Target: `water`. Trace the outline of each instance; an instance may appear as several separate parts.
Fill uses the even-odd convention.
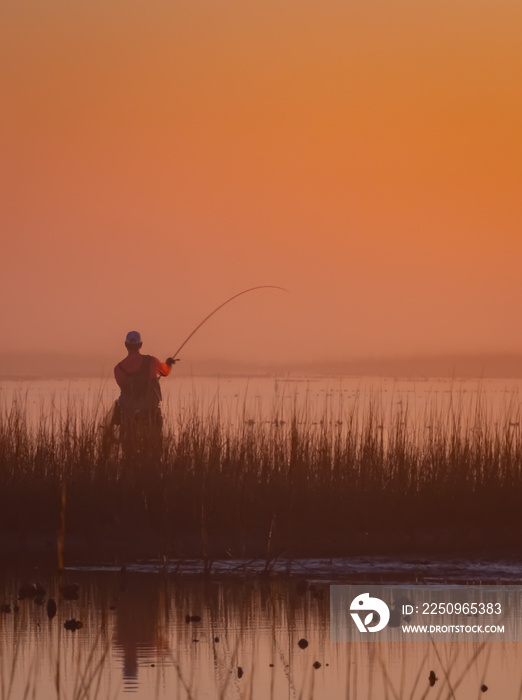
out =
[[[224,698],[316,698],[320,699],[363,698],[480,697],[480,685],[488,685],[488,698],[518,698],[522,674],[518,661],[521,649],[518,644],[427,643],[383,644],[376,642],[332,644],[329,638],[329,584],[318,580],[306,592],[300,591],[296,579],[251,577],[202,580],[166,573],[122,572],[116,571],[68,571],[67,578],[80,584],[78,601],[61,600],[58,580],[44,572],[33,572],[49,595],[58,600],[58,615],[49,621],[45,607],[28,600],[17,601],[20,611],[0,614],[0,698],[24,698],[25,687],[39,699],[70,698],[197,698],[201,700]],[[4,573],[1,578],[0,599],[14,605],[20,576]],[[83,627],[75,632],[64,630],[64,621],[72,618],[82,621]],[[438,679],[431,690],[428,678],[433,669]],[[200,617],[200,621],[186,622],[186,615]],[[298,640],[307,639],[308,647],[300,649]]]
[[[358,377],[258,377],[246,378],[192,377],[182,376],[162,379],[163,409],[168,420],[175,422],[176,416],[195,407],[204,415],[219,408],[223,419],[233,421],[270,421],[276,416],[287,419],[295,411],[312,424],[321,421],[325,415],[336,421],[354,410],[362,415],[371,405],[381,413],[384,419],[390,419],[398,410],[406,410],[419,424],[428,425],[436,415],[448,416],[448,409],[460,411],[468,417],[479,409],[493,421],[506,417],[513,423],[520,423],[520,398],[522,394],[522,379],[490,379],[422,378],[415,379]],[[15,398],[26,406],[29,419],[34,422],[52,413],[58,417],[65,414],[66,409],[83,410],[87,416],[95,410],[101,417],[106,413],[120,392],[112,379],[89,379],[51,380],[44,379],[22,380],[3,380],[0,384],[0,407],[9,407]]]

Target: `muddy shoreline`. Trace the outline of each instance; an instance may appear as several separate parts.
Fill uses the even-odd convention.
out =
[[[311,574],[320,578],[343,576],[349,580],[405,580],[421,582],[442,575],[442,570],[447,570],[446,582],[485,579],[522,582],[522,530],[489,530],[446,531],[354,533],[349,539],[342,540],[334,538],[296,543],[272,543],[268,551],[266,542],[250,540],[247,544],[231,538],[216,538],[207,544],[205,556],[200,534],[183,534],[169,541],[153,532],[136,532],[125,536],[106,532],[71,534],[65,538],[65,568],[100,567],[143,567],[145,562],[149,572],[160,571],[190,575],[296,575],[306,575],[308,563],[312,561]],[[57,537],[54,533],[19,532],[0,534],[0,567],[30,569],[36,567],[57,568]],[[466,571],[470,566],[474,573],[466,577]],[[439,571],[433,567],[433,562],[439,562]],[[385,561],[384,570],[377,563]],[[505,571],[499,579],[497,571]],[[506,565],[510,573],[505,573]]]

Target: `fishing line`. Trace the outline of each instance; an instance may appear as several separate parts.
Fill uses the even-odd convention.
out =
[[[272,288],[273,289],[277,289],[288,293],[290,291],[285,288],[273,285],[261,285],[244,290],[232,296],[218,306],[201,321],[188,336],[172,356],[172,359],[175,359],[179,353],[186,344],[201,327],[208,320],[218,311],[227,304],[238,297],[255,290]]]

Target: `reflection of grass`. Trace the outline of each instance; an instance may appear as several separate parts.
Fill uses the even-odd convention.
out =
[[[0,655],[0,700],[27,700],[44,696],[50,700],[54,697],[58,700],[88,700],[101,697],[100,688],[107,670],[108,645],[101,646],[99,634],[88,651],[85,663],[80,652],[74,661],[70,658],[72,674],[73,686],[71,689],[62,677],[60,629],[58,629],[58,649],[55,658],[49,659],[49,653],[55,650],[47,649],[44,655],[42,650],[29,662],[25,659],[24,646],[32,646],[35,640],[28,641],[24,631],[15,625],[12,633],[8,632],[6,648]],[[52,676],[54,667],[54,683],[48,685],[44,691],[41,686],[42,665],[44,666],[45,674],[49,671]],[[111,697],[108,693],[102,697]],[[46,663],[42,663],[42,655]],[[6,656],[10,661],[5,661]]]
[[[522,444],[519,425],[508,415],[493,423],[482,405],[471,413],[450,407],[443,414],[434,410],[413,421],[404,405],[386,417],[375,400],[364,410],[359,406],[334,412],[326,405],[322,417],[310,419],[305,409],[290,408],[283,416],[277,409],[268,419],[248,412],[224,422],[218,404],[203,416],[196,404],[177,415],[171,429],[166,430],[161,456],[143,449],[124,456],[107,430],[99,429],[99,415],[76,408],[43,416],[35,427],[28,426],[25,404],[15,401],[0,414],[0,533],[57,532],[64,483],[67,497],[66,533],[131,537],[138,532],[154,532],[176,548],[182,540],[199,542],[199,552],[208,558],[229,550],[235,555],[261,555],[269,559],[285,551],[291,554],[346,550],[376,533],[385,533],[389,543],[396,537],[403,547],[406,532],[445,533],[446,541],[491,532],[493,547],[499,547],[493,529],[518,527],[522,485]]]
[[[518,682],[502,694],[499,682],[510,666],[517,679],[516,650],[512,645],[424,642],[387,644],[372,640],[350,644],[330,644],[328,587],[324,585],[325,597],[317,600],[310,592],[298,591],[294,581],[276,579],[222,583],[127,573],[127,589],[122,591],[111,574],[84,574],[80,574],[81,601],[59,601],[58,615],[49,623],[42,608],[29,600],[20,601],[20,612],[0,619],[0,700],[20,700],[25,697],[49,700],[115,700],[135,692],[139,698],[234,699],[329,698],[458,699],[480,697],[479,688],[485,682],[490,685],[495,697],[518,698]],[[63,632],[63,621],[72,611],[81,611],[86,626],[77,633]],[[11,599],[18,585],[12,584],[0,590],[0,600]],[[125,675],[128,659],[134,659],[136,666],[130,685]],[[186,611],[201,613],[201,620],[195,624],[185,622]],[[306,648],[299,648],[298,641],[304,634],[309,643]],[[437,682],[431,687],[428,676],[434,668]],[[112,613],[106,608],[114,601],[116,605]],[[52,583],[44,580],[44,587],[52,590]],[[316,660],[322,664],[317,670],[312,666]]]

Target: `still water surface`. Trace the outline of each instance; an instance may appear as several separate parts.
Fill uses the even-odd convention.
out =
[[[489,698],[519,698],[522,676],[520,644],[489,643],[482,646],[465,642],[382,644],[371,641],[364,643],[330,643],[329,585],[317,580],[304,592],[295,579],[254,577],[203,581],[166,572],[114,571],[67,571],[67,578],[80,584],[78,601],[61,599],[58,579],[40,572],[32,572],[59,606],[55,618],[48,619],[45,606],[30,600],[15,601],[21,577],[4,572],[1,578],[1,602],[19,606],[18,612],[0,613],[0,697],[20,699],[26,695],[45,700],[57,698],[223,698],[319,698],[478,698],[485,683]],[[73,618],[81,621],[84,627],[74,632],[63,629],[64,622]],[[433,669],[438,679],[431,688],[428,677]],[[309,645],[302,650],[297,643],[305,638]],[[197,616],[195,621],[187,622],[187,616]]]
[[[221,421],[267,421],[277,417],[287,419],[294,413],[308,423],[319,422],[326,417],[334,421],[355,411],[362,416],[371,408],[379,413],[386,423],[399,411],[404,411],[419,424],[427,425],[438,419],[447,419],[450,410],[469,418],[481,411],[483,418],[493,421],[506,418],[515,423],[520,421],[522,389],[522,379],[419,378],[415,379],[360,377],[223,377],[203,377],[173,376],[161,381],[164,415],[174,424],[178,417],[194,409],[204,416],[219,409]],[[103,417],[120,393],[113,378],[90,379],[47,380],[43,379],[0,381],[0,408],[10,408],[14,399],[23,404],[30,420],[35,421],[52,414],[56,417],[63,416],[68,409],[89,415],[94,411]]]

